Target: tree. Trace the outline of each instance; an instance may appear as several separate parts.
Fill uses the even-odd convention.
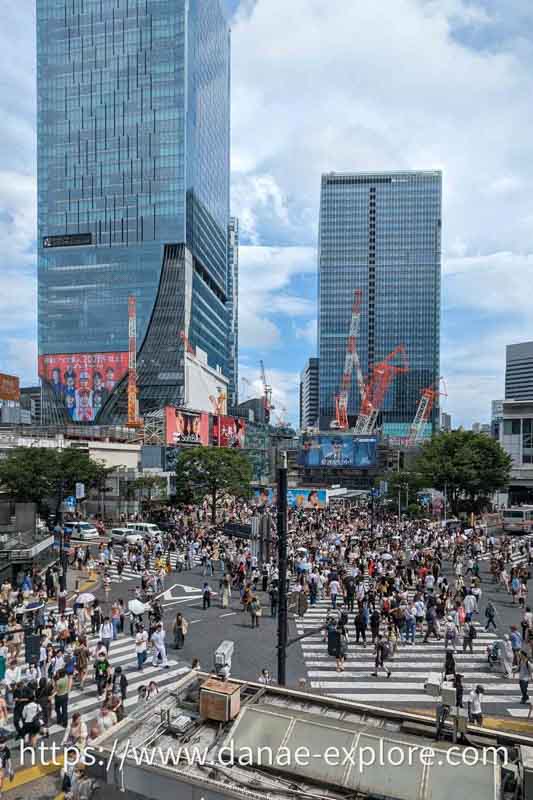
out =
[[[413,471],[421,474],[426,486],[445,490],[454,514],[458,514],[462,507],[466,511],[478,511],[488,500],[495,491],[505,486],[509,480],[512,460],[497,441],[486,435],[462,430],[437,434],[430,441],[423,445],[421,453],[415,463]]]
[[[181,452],[178,458],[176,468],[176,489],[178,503],[201,503],[207,495],[210,502],[212,524],[216,524],[216,516],[218,504],[228,494],[239,497],[249,496],[252,476],[252,468],[247,456],[237,449],[214,448],[192,448]]]
[[[87,453],[76,448],[67,448],[60,450],[49,448],[27,448],[19,447],[12,450],[6,459],[0,462],[0,484],[13,500],[23,502],[35,502],[40,513],[47,508],[49,501],[54,502],[57,515],[63,497],[74,494],[76,482],[82,482],[88,488],[98,485],[107,478],[110,471],[103,463],[90,458]]]
[[[140,493],[141,498],[147,498],[147,503],[149,514],[152,508],[152,503],[154,496],[159,498],[166,499],[167,493],[167,482],[164,477],[148,474],[140,477],[135,480],[132,485],[134,490]]]

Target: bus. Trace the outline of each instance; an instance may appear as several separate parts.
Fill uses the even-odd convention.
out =
[[[503,511],[503,531],[507,533],[525,534],[533,532],[533,506],[528,505],[517,507],[512,507]]]

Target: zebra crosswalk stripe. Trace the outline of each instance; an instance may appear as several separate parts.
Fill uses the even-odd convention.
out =
[[[427,644],[422,642],[423,635],[417,630],[414,644],[398,643],[394,657],[385,662],[392,673],[389,680],[381,669],[379,678],[371,676],[375,669],[375,657],[369,629],[367,633],[368,644],[365,648],[362,643],[356,644],[352,613],[348,627],[349,643],[343,671],[337,672],[335,658],[328,655],[324,632],[310,633],[324,623],[327,612],[332,608],[329,599],[322,598],[306,612],[305,617],[297,619],[295,623],[297,635],[309,633],[300,643],[310,689],[339,698],[363,703],[413,705],[435,705],[435,698],[427,695],[424,686],[430,673],[442,673],[445,657],[444,637],[439,641],[431,637]],[[526,717],[529,709],[520,707],[520,692],[518,679],[502,676],[501,667],[489,669],[486,650],[488,645],[497,638],[497,633],[485,631],[479,620],[473,622],[478,635],[473,641],[473,653],[462,651],[462,639],[461,635],[454,655],[457,671],[463,673],[464,697],[479,682],[485,687],[484,704],[516,707],[505,710],[514,716]],[[385,634],[388,626],[383,622],[380,629]]]

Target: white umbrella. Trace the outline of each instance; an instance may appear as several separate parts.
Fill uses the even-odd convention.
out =
[[[135,598],[128,602],[128,608],[131,613],[137,616],[141,615],[149,608],[149,604],[145,604]]]
[[[78,595],[77,599],[77,603],[83,605],[92,603],[96,599],[94,595],[88,592],[86,592]]]
[[[393,556],[392,555],[388,553],[385,553],[381,555],[381,559],[385,561],[392,560]]]

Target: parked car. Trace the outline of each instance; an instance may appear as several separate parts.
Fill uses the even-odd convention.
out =
[[[109,535],[112,544],[142,544],[143,540],[142,534],[133,532],[128,528],[112,528]]]
[[[73,539],[89,540],[99,538],[100,535],[97,529],[92,523],[81,521],[80,522],[68,523],[65,527],[66,532],[70,532]]]

